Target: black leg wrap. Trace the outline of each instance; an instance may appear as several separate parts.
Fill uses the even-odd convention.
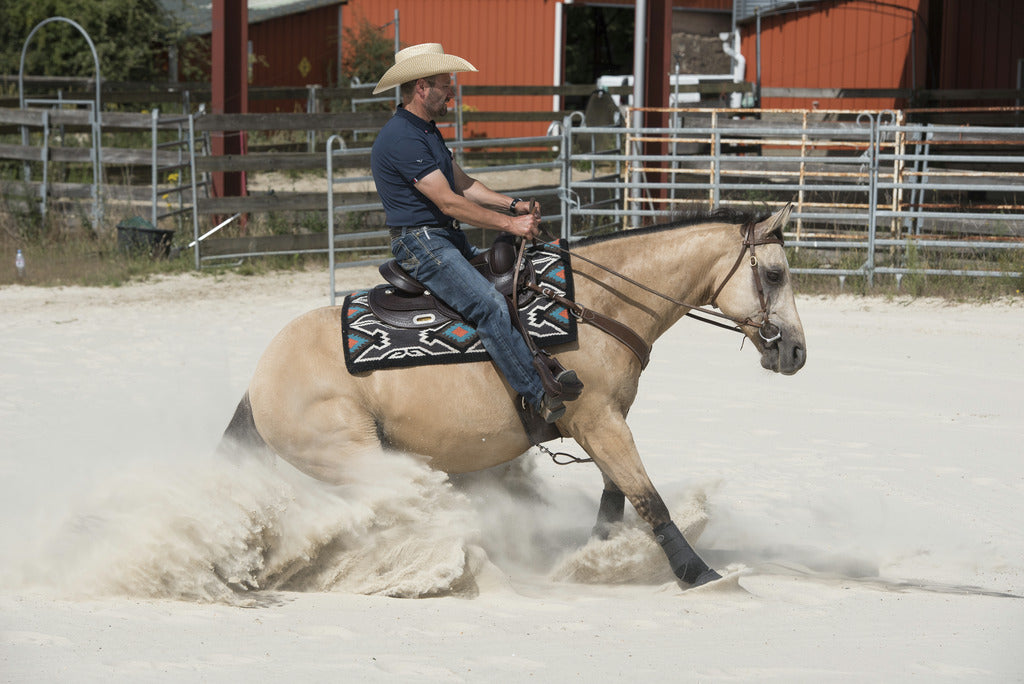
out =
[[[607,539],[610,525],[623,521],[625,502],[625,497],[623,493],[617,490],[611,491],[606,489],[602,492],[596,524],[591,533],[601,539]]]
[[[654,529],[655,538],[662,547],[676,576],[683,582],[696,586],[712,581],[721,577],[717,572],[710,568],[696,553],[682,535],[675,523],[670,521]]]

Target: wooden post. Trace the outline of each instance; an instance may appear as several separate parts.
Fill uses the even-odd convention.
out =
[[[645,106],[667,108],[670,101],[671,38],[672,34],[672,0],[648,0],[647,23],[647,31],[648,41],[645,73]],[[667,112],[648,112],[645,117],[645,126],[668,128],[670,117]],[[668,151],[668,144],[664,142],[647,142],[644,146],[646,155],[665,155]],[[652,183],[665,182],[671,177],[663,173],[653,173],[647,172],[647,180]],[[657,198],[667,197],[667,190],[650,190],[651,196]],[[651,163],[647,166],[666,166],[662,163]]]
[[[211,62],[212,110],[214,114],[248,113],[248,20],[246,0],[212,0],[212,57]],[[217,131],[212,133],[211,140],[213,156],[245,154],[244,131]],[[213,174],[213,195],[223,197],[245,196],[246,192],[244,172],[217,172]]]

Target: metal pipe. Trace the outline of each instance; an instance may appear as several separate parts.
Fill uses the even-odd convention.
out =
[[[397,55],[401,48],[400,37],[399,14],[399,9],[395,8],[394,11],[394,51]],[[396,109],[401,103],[400,87],[396,86],[394,91],[395,95],[394,103]]]
[[[563,37],[563,3],[558,1],[555,5],[555,22],[553,42],[553,48],[554,60],[552,84],[559,87],[562,83],[562,56],[564,52]],[[559,111],[559,95],[552,95],[552,111]]]
[[[734,28],[731,32],[727,33],[724,32],[719,34],[719,38],[722,42],[723,51],[730,57],[732,65],[731,71],[733,78],[733,83],[742,83],[745,77],[746,60],[741,51],[741,40],[739,31]],[[731,108],[738,108],[742,106],[742,93],[731,93],[729,102]],[[730,45],[731,41],[735,45]]]
[[[631,105],[635,108],[644,106],[645,70],[646,40],[647,0],[637,0],[635,10],[633,70],[633,92]],[[633,127],[639,128],[643,126],[643,115],[636,112],[635,116],[639,117],[632,122]]]
[[[42,159],[42,182],[40,188],[40,214],[45,217],[47,206],[47,198],[49,193],[48,186],[49,140],[49,133],[50,129],[49,120],[49,111],[43,111],[43,138],[41,151]]]
[[[63,22],[71,25],[84,37],[90,49],[93,58],[95,73],[95,88],[93,114],[90,118],[93,148],[90,155],[93,167],[93,228],[98,229],[103,213],[101,185],[102,181],[102,146],[101,85],[102,79],[99,60],[95,45],[87,31],[77,22],[62,16],[48,18],[38,23],[30,32],[23,44],[20,57],[18,78],[19,96],[19,109],[25,109],[24,80],[25,61],[28,45],[36,33],[44,26],[53,22]],[[23,146],[28,146],[28,129],[24,124],[21,128]],[[30,168],[27,161],[23,168],[26,182],[30,180]],[[42,209],[45,216],[45,202]]]
[[[213,228],[197,238],[187,246],[190,248],[195,246],[201,241],[225,227],[230,223],[241,216],[241,212],[238,212],[229,218],[224,220]]]
[[[336,298],[335,255],[335,245],[334,241],[335,235],[334,183],[333,164],[333,148],[336,141],[341,140],[340,136],[336,134],[329,137],[326,144],[327,194],[328,246],[329,275],[330,285],[330,305],[334,307]]]
[[[644,115],[638,108],[643,107],[645,103],[643,96],[645,85],[645,71],[647,7],[647,0],[636,0],[634,20],[634,45],[633,88],[631,118],[629,125],[634,128],[642,128],[644,123]],[[633,185],[639,185],[641,178],[641,172],[634,170],[632,176]],[[633,153],[638,155],[642,153],[642,148],[639,141],[633,141]],[[632,227],[638,227],[640,223],[639,217],[635,216],[631,222]]]
[[[157,205],[158,185],[158,149],[159,145],[158,134],[159,112],[159,108],[154,108],[151,113],[151,136],[152,144],[151,167],[151,223],[154,228],[157,228],[158,203]]]
[[[761,37],[761,21],[760,8],[755,6],[756,34],[756,79],[755,102],[756,107],[762,107],[761,95],[762,89],[762,60]]]
[[[188,143],[190,158],[190,179],[192,191],[193,214],[194,260],[194,266],[196,270],[200,270],[201,264],[200,258],[199,227],[198,194],[196,179],[195,122],[195,115],[190,113],[188,119]]]

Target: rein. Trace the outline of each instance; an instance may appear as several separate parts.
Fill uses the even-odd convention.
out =
[[[649,293],[679,306],[691,309],[685,315],[702,322],[736,332],[742,333],[742,326],[758,327],[759,334],[766,344],[774,343],[782,336],[778,327],[769,320],[770,312],[757,266],[755,246],[773,244],[784,245],[781,239],[772,237],[761,240],[755,239],[755,225],[753,221],[744,225],[744,237],[741,250],[732,268],[717,289],[711,300],[713,306],[717,306],[717,297],[738,269],[746,252],[750,251],[749,262],[751,266],[761,308],[761,322],[755,321],[750,318],[740,320],[719,312],[692,305],[660,292],[641,283],[604,265],[557,245],[554,238],[545,231],[541,231],[554,249],[582,260],[616,277]],[[581,306],[566,299],[562,304],[571,303],[570,310],[579,318],[581,313],[587,311]],[[698,314],[716,317],[732,322],[732,326],[716,321],[707,319]]]

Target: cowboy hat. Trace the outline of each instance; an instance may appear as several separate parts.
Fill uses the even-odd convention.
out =
[[[457,56],[445,54],[442,45],[438,43],[425,43],[404,48],[395,54],[395,64],[387,70],[372,93],[376,94],[409,81],[445,73],[472,71],[478,70],[466,60]]]

